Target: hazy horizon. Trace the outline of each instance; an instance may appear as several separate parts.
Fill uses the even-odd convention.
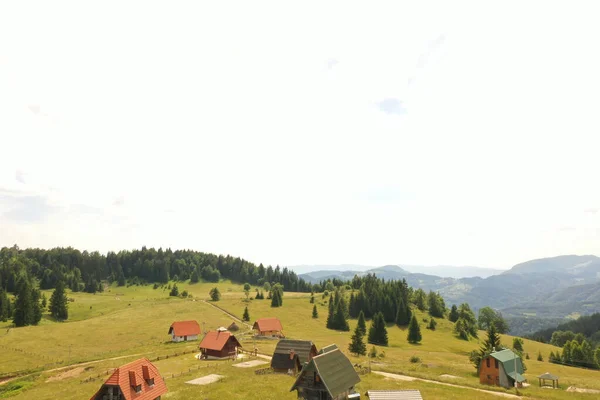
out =
[[[285,265],[338,264],[345,259],[359,265],[381,265],[400,259],[411,265],[471,265],[504,270],[523,261],[563,254],[600,254],[600,188],[597,184],[597,138],[600,127],[600,60],[593,50],[600,33],[595,14],[580,3],[564,6],[545,2],[503,3],[500,8],[477,2],[400,4],[393,2],[355,6],[346,2],[305,2],[293,5],[270,1],[236,3],[235,12],[225,3],[184,2],[162,7],[147,2],[106,3],[5,2],[0,5],[0,37],[11,38],[0,43],[0,139],[5,150],[0,158],[0,246],[43,247],[67,246],[102,251],[147,247],[182,248],[239,256],[256,263]]]

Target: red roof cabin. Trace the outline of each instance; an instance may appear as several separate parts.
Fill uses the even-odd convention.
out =
[[[142,358],[135,361],[117,368],[96,393],[89,400],[160,400],[162,396],[168,391],[164,380],[160,375],[157,368],[146,358]]]
[[[168,334],[172,336],[172,341],[175,342],[188,341],[197,340],[201,332],[200,327],[197,321],[189,320],[191,321],[180,321],[174,322],[170,327]]]
[[[283,330],[281,322],[276,318],[261,318],[256,321],[253,326],[253,330],[255,330],[257,336],[269,337],[284,338]]]
[[[206,334],[199,346],[202,359],[214,359],[237,358],[237,348],[242,346],[233,334],[225,330],[219,330],[215,331],[211,331]]]

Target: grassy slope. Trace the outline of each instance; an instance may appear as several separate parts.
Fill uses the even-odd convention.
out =
[[[168,342],[167,329],[174,319],[195,319],[211,328],[229,324],[232,319],[204,302],[168,298],[168,292],[149,287],[112,288],[110,292],[93,295],[79,293],[70,295],[77,300],[69,305],[73,322],[60,323],[44,320],[41,326],[13,329],[7,334],[0,334],[2,357],[0,373],[33,368],[45,363],[40,360],[42,355],[52,360],[66,360],[71,344],[71,362],[101,359],[123,355],[143,353],[150,357],[167,354],[196,347],[190,343],[173,344]],[[486,389],[494,388],[479,384],[467,356],[468,352],[479,347],[478,341],[465,342],[457,339],[451,334],[452,324],[444,320],[438,320],[438,329],[434,332],[422,328],[423,340],[422,345],[411,345],[406,342],[406,330],[392,326],[388,327],[390,347],[384,348],[386,356],[372,367],[376,369]],[[228,362],[212,363],[210,368],[188,354],[156,362],[170,389],[169,399],[186,399],[227,396],[235,398],[249,398],[259,393],[261,398],[291,399],[297,397],[289,389],[293,378],[280,375],[267,375],[257,379],[252,369],[233,368]],[[240,317],[247,303],[252,321],[260,317],[275,316],[281,318],[287,337],[312,340],[320,347],[334,342],[346,352],[351,332],[338,332],[324,329],[328,306],[317,296],[319,319],[311,319],[312,306],[306,294],[285,293],[283,308],[271,309],[269,300],[252,300],[246,303],[240,286],[223,281],[219,286],[224,298],[217,304]],[[546,361],[553,346],[525,340],[525,349],[533,359],[526,361],[528,368],[526,376],[533,385],[522,392],[535,398],[572,399],[591,399],[595,396],[536,388],[538,375],[548,371],[561,376],[561,387],[573,386],[600,389],[600,372],[561,366],[534,360],[540,350]],[[31,379],[32,388],[17,395],[13,399],[36,398],[40,399],[61,398],[88,398],[101,385],[105,375],[91,382],[80,384],[81,380],[128,362],[128,358],[97,363],[77,377],[49,383],[44,381],[58,372],[39,374]],[[376,375],[364,376],[358,388],[362,393],[370,388],[416,388],[421,390],[426,398],[490,398],[486,394],[466,389],[453,388],[422,382],[401,382],[388,380]],[[206,386],[184,385],[185,381],[211,373],[218,373],[226,376],[223,382]],[[202,283],[194,285],[178,284],[180,291],[186,289],[199,298],[207,298],[212,284]],[[263,340],[255,342],[261,353],[270,354],[277,342]],[[248,335],[242,338],[243,347],[251,348],[255,343]],[[408,359],[414,354],[421,358],[421,364],[411,364]],[[351,357],[352,362],[366,364],[368,359]],[[512,336],[502,336],[503,343],[512,344]],[[456,375],[456,379],[440,379],[441,374]],[[11,350],[6,348],[26,349],[29,355]],[[186,372],[201,365],[198,371]],[[419,321],[428,316],[419,314]],[[350,320],[351,329],[357,321]],[[183,376],[171,377],[185,371]]]

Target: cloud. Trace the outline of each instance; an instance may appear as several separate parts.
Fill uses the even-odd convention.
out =
[[[8,210],[0,215],[1,218],[8,222],[17,223],[40,223],[46,221],[49,217],[57,212],[60,208],[51,204],[46,197],[35,195],[27,195],[23,196],[16,194],[12,194],[7,191],[0,191],[0,203],[5,204]]]
[[[589,208],[584,210],[585,213],[596,214],[599,210],[600,212],[600,209],[596,207],[597,208]]]
[[[560,232],[564,232],[573,231],[576,229],[574,226],[563,226],[558,229]]]
[[[339,64],[339,60],[335,59],[336,58],[332,58],[327,61],[327,69],[331,70],[332,69],[338,64]]]
[[[25,180],[25,176],[26,174],[21,170],[17,170],[15,174],[15,179],[19,182],[23,184],[27,183],[26,182]]]
[[[378,108],[382,111],[387,114],[391,114],[402,115],[406,113],[406,109],[404,107],[403,102],[396,98],[387,98],[377,103]]]
[[[29,105],[28,107],[31,112],[36,115],[38,115],[40,113],[41,109],[39,105]]]

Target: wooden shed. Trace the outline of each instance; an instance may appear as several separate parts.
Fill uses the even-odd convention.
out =
[[[297,390],[298,397],[307,400],[319,399],[320,400],[340,400],[345,399],[354,393],[354,386],[361,381],[349,359],[338,349],[336,349],[316,356],[304,367],[295,382],[290,391]]]
[[[272,357],[271,366],[275,372],[291,373],[295,374],[301,370],[303,365],[311,361],[317,354],[317,348],[311,341],[299,340],[282,339],[278,343]]]
[[[234,335],[227,331],[216,330],[208,332],[200,343],[199,347],[201,354],[201,358],[206,359],[216,359],[235,358],[237,355],[237,348],[241,348],[241,345]]]
[[[284,337],[282,325],[278,318],[272,317],[274,318],[263,318],[256,320],[253,326],[253,330],[255,330],[257,336],[272,337],[277,337],[282,338]]]
[[[522,383],[527,380],[522,375],[524,372],[522,363],[519,356],[509,349],[493,352],[483,358],[480,363],[478,372],[480,379],[480,383],[501,386],[507,388],[513,387],[516,379],[518,387],[522,387]]]

